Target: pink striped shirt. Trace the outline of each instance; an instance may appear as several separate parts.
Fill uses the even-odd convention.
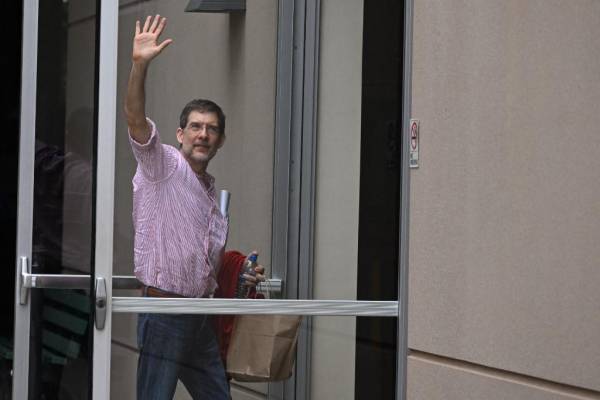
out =
[[[159,134],[154,123],[148,120],[152,130],[150,140],[145,144],[140,144],[129,136],[132,149],[138,165],[133,181],[133,221],[135,233],[134,246],[135,275],[144,285],[152,286],[188,297],[200,297],[211,295],[217,287],[216,277],[225,245],[228,229],[228,221],[221,214],[215,198],[214,178],[207,174],[200,178],[191,168],[186,160],[176,148],[161,143]]]

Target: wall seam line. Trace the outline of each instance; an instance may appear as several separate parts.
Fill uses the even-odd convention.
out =
[[[435,365],[449,367],[471,374],[500,380],[518,384],[570,397],[575,399],[588,400],[600,400],[600,392],[593,390],[548,380],[541,378],[498,368],[491,367],[462,360],[411,349],[407,358]]]

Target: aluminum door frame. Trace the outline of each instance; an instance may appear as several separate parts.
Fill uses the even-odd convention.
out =
[[[272,253],[273,265],[285,265],[285,271],[273,271],[284,277],[286,299],[312,299],[313,240],[314,236],[314,198],[315,192],[316,134],[318,84],[318,66],[320,17],[320,0],[280,0],[278,4],[277,65],[273,201],[273,232]],[[310,392],[311,318],[304,320],[304,326],[298,339],[297,361],[293,377],[282,383],[269,384],[268,399],[308,399]]]
[[[412,96],[412,59],[413,37],[413,18],[414,0],[404,0],[403,72],[402,83],[402,105],[401,120],[402,124],[401,135],[401,167],[400,222],[398,285],[398,306],[396,384],[396,400],[405,400],[407,393],[407,379],[408,367],[407,363],[408,351],[408,295],[409,285],[408,281],[409,273],[409,232],[410,188],[410,170],[409,166],[410,152],[410,127]]]
[[[95,280],[104,279],[106,286],[106,317],[103,330],[94,327],[93,350],[93,357],[92,400],[109,400],[110,396],[111,341],[112,327],[112,287],[113,251],[114,185],[116,136],[117,80],[118,30],[119,0],[101,0],[100,15],[100,27],[98,114],[98,126],[96,191]]]
[[[23,38],[21,91],[17,228],[17,241],[15,269],[15,318],[12,399],[27,399],[29,395],[30,319],[31,310],[30,301],[21,304],[21,287],[22,282],[21,265],[23,259],[32,260],[34,185],[35,141],[37,78],[39,0],[23,0]],[[100,59],[99,81],[98,126],[98,158],[96,202],[96,229],[95,256],[96,278],[102,277],[107,281],[110,300],[112,277],[112,224],[103,224],[102,221],[112,220],[114,197],[114,151],[116,100],[116,83],[118,0],[101,0]],[[108,312],[107,321],[103,330],[94,329],[93,374],[93,399],[109,399],[109,388],[104,383],[110,381],[110,330],[111,316]]]
[[[38,18],[39,0],[23,0],[23,37],[21,91],[21,101],[18,190],[17,225],[17,241],[15,267],[15,292],[14,301],[15,313],[13,363],[12,399],[28,399],[30,324],[31,305],[29,301],[21,306],[20,292],[21,274],[21,256],[31,260],[33,227],[34,175],[36,104]]]

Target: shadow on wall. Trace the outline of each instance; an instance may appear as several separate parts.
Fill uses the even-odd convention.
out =
[[[229,70],[229,76],[233,78],[229,82],[229,88],[234,91],[241,86],[237,80],[241,77],[240,70],[244,66],[240,63],[245,58],[244,54],[245,44],[244,42],[245,38],[245,15],[240,13],[231,13],[229,16],[229,62],[227,63]]]

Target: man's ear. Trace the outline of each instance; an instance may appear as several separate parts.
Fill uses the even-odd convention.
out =
[[[182,129],[181,128],[177,128],[176,135],[177,140],[181,145],[183,142],[183,135],[184,133]]]

